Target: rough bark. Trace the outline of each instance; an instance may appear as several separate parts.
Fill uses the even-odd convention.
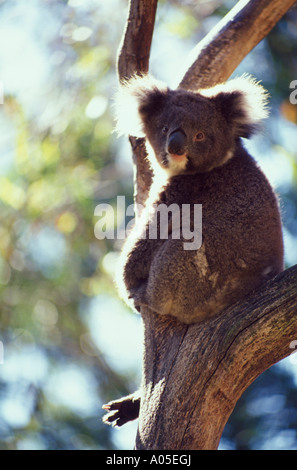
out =
[[[150,52],[151,45],[155,21],[156,12],[158,0],[130,0],[129,5],[129,10],[126,27],[120,47],[117,64],[118,64],[118,74],[119,80],[129,79],[132,75],[144,73],[148,72]]]
[[[118,77],[120,82],[128,79],[135,74],[142,74],[148,72],[150,52],[158,0],[130,0],[129,5],[129,11],[125,30],[119,50],[118,61]],[[152,180],[152,173],[146,158],[146,152],[144,144],[144,139],[140,139],[130,136],[134,168],[135,190],[134,195],[135,203],[144,206]]]
[[[290,342],[297,338],[297,316],[296,312],[297,294],[297,265],[276,277],[244,300],[225,310],[223,314],[209,322],[187,326],[172,319],[162,318],[147,309],[142,311],[145,330],[144,376],[143,391],[136,445],[136,449],[177,449],[182,450],[217,449],[223,429],[240,396],[255,378],[276,362],[292,353]]]
[[[244,301],[229,309],[217,318],[199,325],[186,326],[169,318],[156,315],[148,309],[142,309],[145,336],[143,376],[143,393],[141,402],[139,425],[136,441],[136,449],[216,449],[224,426],[239,397],[258,375],[291,352],[288,344],[297,337],[296,294],[297,266],[278,276]],[[211,86],[227,79],[250,50],[263,39],[288,9],[295,3],[291,0],[241,0],[219,24],[194,50],[194,59],[179,86],[188,89],[194,89]],[[130,11],[118,64],[119,79],[127,78],[135,73],[148,71],[149,52],[157,2],[148,0],[130,0]],[[136,202],[144,203],[151,183],[151,174],[146,161],[143,140],[130,137],[135,167],[135,192]]]

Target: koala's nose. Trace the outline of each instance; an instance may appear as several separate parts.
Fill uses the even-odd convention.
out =
[[[185,153],[186,137],[186,136],[182,130],[176,130],[170,134],[168,141],[168,148],[167,146],[168,153],[178,155],[182,155]]]

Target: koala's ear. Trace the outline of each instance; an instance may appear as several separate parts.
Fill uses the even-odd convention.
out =
[[[250,137],[258,128],[261,121],[269,115],[267,104],[268,104],[268,92],[252,77],[245,75],[244,76],[231,80],[221,85],[217,85],[211,89],[201,92],[206,96],[212,97],[216,105],[221,111],[228,123],[232,125],[236,135],[240,137]]]
[[[144,130],[144,126],[154,115],[160,111],[165,104],[168,89],[166,85],[149,75],[136,76],[122,83],[118,92],[115,98],[116,116],[116,130],[121,135],[131,135],[135,137],[142,137],[145,135]]]

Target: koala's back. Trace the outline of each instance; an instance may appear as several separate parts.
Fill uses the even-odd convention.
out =
[[[265,176],[239,142],[234,157],[224,165],[209,172],[192,175],[181,175],[170,178],[168,185],[160,195],[160,202],[169,204],[202,204],[202,246],[197,250],[184,250],[182,239],[167,239],[162,243],[152,262],[146,288],[145,301],[157,312],[175,316],[185,323],[196,322],[217,314],[225,307],[242,298],[268,278],[282,271],[283,267],[283,248],[281,223],[277,200],[273,191]]]

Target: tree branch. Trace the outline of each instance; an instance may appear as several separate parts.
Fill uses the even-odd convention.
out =
[[[276,362],[291,354],[290,342],[297,338],[297,317],[296,313],[297,293],[297,266],[294,266],[268,282],[244,300],[227,309],[218,317],[202,324],[183,325],[173,319],[163,318],[147,309],[141,312],[145,327],[144,387],[135,449],[216,449],[224,427],[237,401],[245,389],[264,371]]]
[[[194,90],[198,88],[206,88],[217,84],[226,81],[243,59],[271,30],[286,12],[297,0],[240,0],[234,7],[210,32],[193,50],[191,54],[190,64],[187,65],[187,70],[178,87],[190,90]]]
[[[118,59],[118,77],[120,82],[130,78],[135,74],[148,73],[150,52],[158,0],[130,0],[129,7],[129,12],[126,27],[120,47]],[[152,180],[152,173],[146,157],[147,156],[144,143],[144,139],[137,139],[131,135],[130,140],[132,150],[134,169],[135,192],[134,196],[136,211],[137,213],[137,204],[144,206]]]
[[[151,45],[155,21],[156,12],[158,0],[130,0],[129,5],[129,11],[125,30],[119,50],[118,61],[118,74],[119,80],[128,79],[135,74],[140,74],[148,72],[150,52]]]

